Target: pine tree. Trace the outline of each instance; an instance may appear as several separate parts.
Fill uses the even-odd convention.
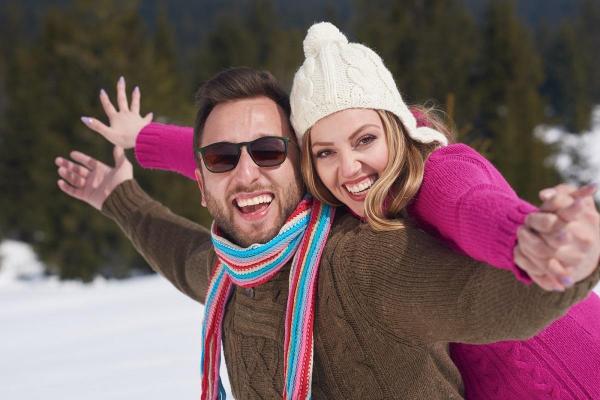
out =
[[[172,65],[155,53],[164,50],[167,61],[174,57],[167,45],[162,46],[167,29],[165,20],[154,38],[148,31],[135,2],[122,3],[116,0],[78,0],[69,6],[51,10],[43,17],[41,30],[34,43],[13,54],[7,63],[11,79],[5,82],[8,101],[2,133],[2,183],[3,195],[0,199],[0,227],[5,235],[30,241],[51,272],[63,278],[75,278],[89,281],[99,273],[108,276],[126,276],[132,267],[141,267],[145,265],[113,222],[93,211],[87,206],[64,195],[56,186],[57,175],[53,160],[57,155],[67,156],[70,150],[77,149],[95,156],[110,163],[112,146],[82,125],[78,118],[83,115],[104,116],[97,97],[99,88],[105,87],[114,100],[114,83],[120,75],[126,76],[130,85],[141,84],[145,90],[142,103],[143,107],[160,104],[175,115],[186,108],[182,104],[191,103],[181,93],[174,59]],[[165,185],[149,185],[151,194],[189,206],[183,211],[189,214],[196,196],[191,196],[193,185],[188,183],[189,193],[178,192],[177,185]],[[174,188],[165,196],[164,186]],[[199,207],[195,207],[195,215],[199,215]]]
[[[238,66],[248,66],[261,69],[267,69],[280,79],[285,87],[291,87],[291,77],[301,61],[303,56],[301,49],[301,34],[297,30],[284,28],[280,25],[275,6],[272,0],[254,0],[242,5],[231,6],[223,10],[221,15],[217,17],[215,27],[202,42],[197,54],[196,63],[198,72],[194,80],[201,82],[223,69]]]
[[[600,3],[596,0],[583,0],[576,22],[577,38],[583,48],[583,52],[586,58],[585,62],[587,71],[587,84],[589,96],[594,104],[600,104]]]
[[[460,1],[435,0],[426,3],[418,0],[399,2],[378,0],[375,5],[372,1],[357,1],[356,37],[378,52],[394,76],[405,101],[412,103],[432,103],[451,112],[450,118],[456,122],[461,132],[470,131],[470,122],[476,113],[478,103],[477,98],[470,85],[474,72],[474,66],[479,45],[476,27],[473,19]]]
[[[484,30],[484,40],[481,65],[481,74],[478,86],[481,100],[481,111],[478,129],[492,139],[491,156],[493,161],[520,196],[537,203],[539,189],[556,184],[556,173],[543,165],[549,151],[545,145],[533,136],[534,127],[543,122],[543,110],[544,106],[539,90],[543,80],[541,61],[528,32],[516,16],[514,3],[510,1],[500,0],[491,2],[487,12]]]
[[[592,106],[590,96],[588,71],[585,50],[581,44],[577,32],[572,23],[569,21],[564,23],[555,35],[553,42],[545,51],[545,57],[546,80],[543,87],[543,92],[548,99],[551,106],[553,122],[564,125],[571,132],[581,132],[589,127]]]

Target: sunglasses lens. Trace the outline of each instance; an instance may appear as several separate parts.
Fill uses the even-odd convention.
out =
[[[249,151],[256,164],[262,167],[270,167],[279,165],[285,161],[287,150],[286,142],[284,138],[270,137],[264,137],[266,138],[257,139],[249,145]]]
[[[236,167],[240,154],[240,148],[234,144],[228,143],[215,143],[214,145],[210,145],[204,148],[203,155],[203,159],[207,169],[213,172],[225,172],[231,170]]]

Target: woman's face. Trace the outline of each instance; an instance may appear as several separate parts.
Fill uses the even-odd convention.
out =
[[[336,198],[347,206],[355,213],[360,216],[364,216],[364,201],[372,185],[384,170],[388,161],[388,149],[382,122],[377,112],[371,109],[347,109],[330,115],[321,119],[314,124],[310,131],[311,145],[311,153],[317,173],[324,184]]]

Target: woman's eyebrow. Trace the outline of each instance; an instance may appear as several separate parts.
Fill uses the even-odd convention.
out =
[[[379,129],[379,126],[378,126],[374,124],[364,124],[358,128],[353,132],[349,138],[350,141],[354,140],[355,136],[357,135],[366,128],[369,127],[373,127]],[[333,142],[325,142],[321,141],[319,142],[315,142],[311,144],[311,147],[322,146],[330,146],[334,144]]]

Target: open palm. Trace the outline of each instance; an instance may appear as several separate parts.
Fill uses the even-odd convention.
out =
[[[81,117],[86,126],[100,134],[113,144],[121,147],[125,149],[133,148],[138,134],[143,127],[152,122],[153,114],[149,113],[144,118],[140,114],[140,109],[141,95],[138,86],[132,91],[131,104],[128,103],[125,80],[122,76],[118,81],[117,86],[117,108],[114,107],[107,94],[103,89],[100,93],[100,100],[103,108],[109,120],[109,127],[97,119],[89,117]]]
[[[58,181],[59,188],[68,195],[85,202],[97,209],[101,210],[103,204],[106,199],[118,185],[127,180],[133,179],[133,169],[131,164],[125,156],[123,148],[115,146],[113,153],[115,166],[111,167],[92,157],[83,153],[76,151],[69,153],[73,161],[59,157],[55,160],[60,178]]]

